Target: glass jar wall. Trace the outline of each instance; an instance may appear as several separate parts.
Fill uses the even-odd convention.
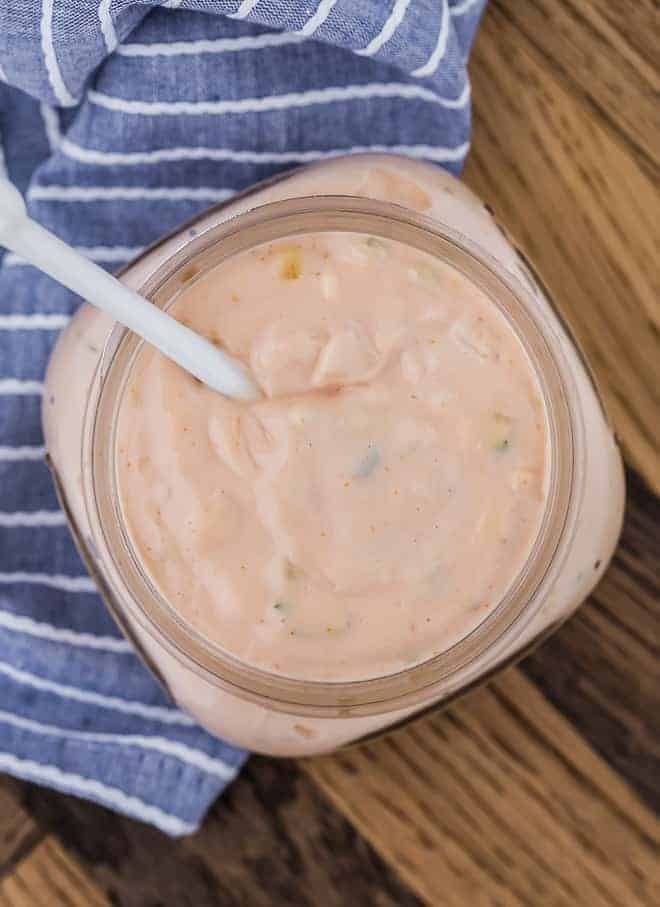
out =
[[[480,288],[508,320],[528,354],[542,391],[549,432],[550,474],[544,519],[534,543],[514,582],[481,623],[445,651],[390,674],[347,681],[306,680],[266,670],[237,657],[199,631],[155,585],[128,532],[117,488],[117,425],[128,378],[139,351],[138,341],[86,305],[82,307],[60,338],[49,367],[44,407],[46,441],[54,473],[75,537],[109,607],[175,699],[212,732],[249,749],[276,755],[305,755],[326,752],[384,730],[467,689],[516,657],[566,619],[598,581],[616,544],[622,516],[623,478],[619,454],[592,380],[578,350],[539,283],[482,203],[461,183],[437,168],[392,156],[364,155],[321,163],[287,174],[199,217],[197,221],[152,247],[124,272],[123,280],[167,308],[188,289],[240,253],[283,239],[325,233],[365,236],[406,245],[453,267]]]

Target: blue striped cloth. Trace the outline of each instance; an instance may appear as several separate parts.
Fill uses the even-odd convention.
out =
[[[469,140],[469,89],[465,63],[485,0],[173,0],[158,3],[153,0],[0,0],[0,169],[25,193],[32,216],[107,268],[117,268],[155,238],[220,199],[283,168],[342,153],[372,149],[397,151],[460,171]],[[0,771],[88,798],[180,836],[193,831],[216,796],[239,769],[246,755],[207,734],[173,705],[132,652],[101,603],[75,552],[44,461],[39,405],[44,368],[59,329],[64,326],[80,300],[7,253],[0,267]]]

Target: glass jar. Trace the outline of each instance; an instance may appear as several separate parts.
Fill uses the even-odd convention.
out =
[[[363,155],[316,164],[279,177],[213,209],[148,249],[124,271],[121,279],[157,304],[168,308],[181,290],[227,258],[272,239],[324,231],[362,233],[404,242],[453,265],[488,294],[515,330],[533,365],[544,399],[550,435],[550,482],[544,519],[526,564],[504,597],[475,630],[447,651],[393,675],[348,682],[305,681],[274,675],[245,663],[200,636],[154,588],[129,539],[118,501],[115,450],[118,411],[131,365],[140,347],[139,339],[87,305],[82,307],[62,334],[50,362],[44,397],[45,436],[58,491],[80,550],[110,610],[175,700],[211,732],[237,745],[272,755],[299,756],[327,752],[386,730],[450,700],[519,657],[559,626],[589,593],[604,570],[616,544],[622,520],[624,485],[620,455],[587,365],[536,276],[498,226],[488,209],[462,183],[433,166],[393,156]]]

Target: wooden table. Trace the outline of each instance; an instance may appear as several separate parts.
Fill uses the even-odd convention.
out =
[[[654,58],[658,50],[653,0],[492,0],[472,60],[475,112],[474,148],[465,178],[495,209],[539,267],[596,367],[629,463],[629,501],[623,538],[610,568],[593,597],[557,635],[523,663],[446,711],[386,739],[339,755],[298,763],[255,758],[214,809],[199,835],[179,842],[87,803],[6,779],[0,780],[0,906],[120,905],[134,907],[231,905],[309,907],[340,905],[483,907],[499,905],[625,907],[660,903],[659,829],[653,811],[660,803],[658,778],[660,513],[659,437],[660,319],[657,290],[658,206],[654,153],[660,146]]]

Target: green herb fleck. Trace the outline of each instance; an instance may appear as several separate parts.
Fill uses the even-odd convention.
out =
[[[407,656],[402,660],[405,665],[412,665],[418,663],[424,659],[422,655],[416,652]]]
[[[504,438],[497,441],[494,446],[494,449],[499,452],[504,452],[509,449],[510,443],[508,438]]]
[[[279,613],[282,624],[290,617],[295,609],[294,603],[284,600],[278,600],[272,607]]]
[[[381,462],[381,457],[378,448],[374,446],[370,446],[368,452],[360,462],[356,470],[355,475],[356,478],[365,478],[369,477]]]
[[[430,285],[437,285],[441,283],[444,275],[441,270],[425,260],[420,260],[411,270],[410,275],[414,280],[418,280]]]
[[[388,252],[388,248],[387,244],[377,237],[371,236],[365,241],[365,245],[368,247],[370,255],[380,260],[384,260],[387,256]]]

